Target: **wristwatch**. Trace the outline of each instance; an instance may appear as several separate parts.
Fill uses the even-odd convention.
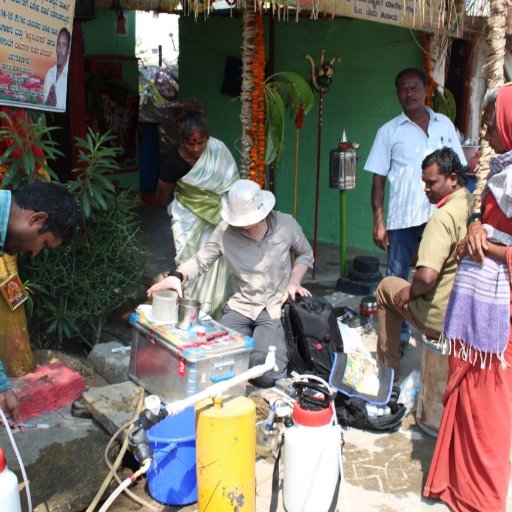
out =
[[[168,272],[168,277],[174,277],[178,278],[182,283],[184,279],[184,274],[176,270],[172,270]]]
[[[470,215],[467,221],[467,226],[476,221],[481,221],[482,219],[482,214],[479,212],[475,212]]]

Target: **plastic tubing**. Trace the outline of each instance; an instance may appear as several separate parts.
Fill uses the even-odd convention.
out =
[[[125,441],[120,452],[117,457],[113,466],[108,459],[108,453],[113,442],[116,439],[120,432],[132,424],[132,420],[121,427],[112,437],[107,444],[104,455],[105,463],[110,470],[117,482],[121,485],[122,481],[117,473],[117,469],[128,446],[127,436],[125,436]],[[154,512],[157,512],[161,509],[133,493],[129,488],[123,489],[127,495],[135,502]]]
[[[23,462],[20,454],[16,444],[11,430],[9,426],[9,423],[1,407],[0,408],[0,415],[7,431],[7,433],[18,461],[23,478],[25,486],[29,512],[33,511],[29,482]]]
[[[126,435],[114,464],[111,464],[108,459],[108,452],[113,442],[123,430],[131,426],[133,422],[137,419],[139,413],[142,407],[144,398],[144,389],[140,386],[138,401],[133,419],[123,425],[116,431],[107,444],[104,455],[106,464],[110,471],[107,475],[88,508],[87,508],[86,512],[93,512],[104,493],[113,475],[120,484],[121,481],[117,474],[117,470],[127,449],[128,445],[127,437]],[[133,494],[131,491],[127,490],[127,493],[132,500],[153,510],[158,510],[150,504]]]
[[[149,468],[151,464],[151,460],[147,460],[140,469],[135,472],[132,476],[124,480],[114,491],[105,502],[99,510],[99,512],[106,512],[110,506],[119,495],[132,483],[140,476],[146,472]]]
[[[169,415],[174,415],[178,414],[187,408],[197,403],[202,400],[210,398],[214,396],[220,395],[232,387],[240,383],[245,382],[251,379],[258,377],[269,370],[276,369],[275,353],[276,347],[270,345],[264,364],[255,366],[244,372],[228,380],[219,382],[210,386],[202,391],[186,398],[167,405],[166,409]]]

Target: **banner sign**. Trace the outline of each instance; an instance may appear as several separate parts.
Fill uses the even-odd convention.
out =
[[[440,0],[431,0],[427,2],[421,2],[417,0],[344,0],[340,2],[336,2],[333,6],[335,15],[338,15],[378,22],[425,31],[445,33],[453,37],[462,37],[463,27],[463,13],[456,13],[454,4]],[[451,13],[446,9],[452,9]]]
[[[75,0],[4,0],[0,4],[0,104],[60,112],[66,111],[68,64],[71,46],[71,37],[75,4]]]
[[[342,16],[426,31],[444,33],[453,37],[462,37],[463,30],[464,10],[463,5],[461,13],[455,11],[455,3],[442,0],[430,0],[426,2],[418,0],[319,0],[302,0],[300,4],[301,9],[315,5],[318,11],[323,11],[338,16]]]

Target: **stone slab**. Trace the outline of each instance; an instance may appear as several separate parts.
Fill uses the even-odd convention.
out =
[[[21,416],[24,420],[61,408],[70,404],[79,397],[84,388],[84,381],[79,373],[60,362],[56,362],[39,366],[33,371],[24,376],[11,379],[11,384],[20,402]]]
[[[130,355],[130,347],[127,347],[115,341],[96,344],[90,353],[88,359],[96,372],[100,375],[110,384],[120,383],[128,380],[128,370]]]
[[[125,382],[99,387],[91,388],[83,393],[83,398],[85,405],[95,420],[99,422],[109,434],[114,434],[119,428],[128,422],[133,419],[140,393],[142,388],[139,387],[131,381],[123,381]]]

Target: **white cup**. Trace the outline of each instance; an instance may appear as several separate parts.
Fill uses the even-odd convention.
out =
[[[177,298],[178,296],[176,292],[171,290],[162,290],[153,293],[152,314],[154,320],[161,322],[176,323],[176,310]]]

